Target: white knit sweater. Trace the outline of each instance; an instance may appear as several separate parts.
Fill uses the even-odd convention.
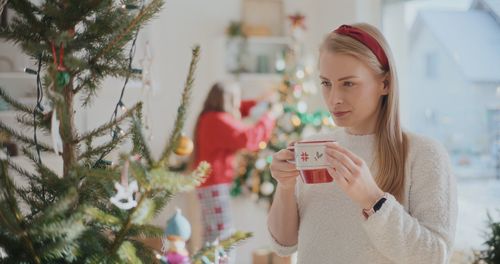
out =
[[[452,250],[455,233],[457,210],[456,185],[447,153],[440,143],[408,132],[409,152],[405,169],[405,202],[401,205],[391,194],[380,210],[366,220],[362,215],[361,208],[345,195],[336,183],[318,184],[305,184],[298,178],[296,192],[300,221],[297,245],[289,247],[282,246],[271,237],[273,248],[280,255],[289,255],[298,250],[298,263],[304,264],[339,263],[359,264],[374,263],[399,263],[417,264],[448,263]],[[334,139],[364,160],[369,167],[374,162],[374,135],[358,136],[347,134],[344,129],[340,128],[329,135],[316,135],[313,139]],[[375,175],[376,168],[372,168],[372,175]]]

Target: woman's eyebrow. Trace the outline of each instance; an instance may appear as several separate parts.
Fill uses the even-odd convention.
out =
[[[338,81],[342,81],[347,79],[356,78],[357,78],[357,76],[351,75],[350,76],[346,76],[338,79]]]

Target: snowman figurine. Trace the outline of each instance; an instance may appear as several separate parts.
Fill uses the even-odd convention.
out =
[[[191,234],[191,226],[187,219],[183,216],[180,209],[177,209],[175,214],[167,221],[167,226],[165,231],[164,248],[163,247],[164,255],[162,258],[162,263],[169,264],[190,264],[189,253],[186,249],[186,241],[190,238]]]

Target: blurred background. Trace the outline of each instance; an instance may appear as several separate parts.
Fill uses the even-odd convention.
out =
[[[367,22],[380,28],[388,40],[395,58],[400,81],[402,123],[406,129],[434,138],[444,144],[449,153],[458,183],[459,214],[455,246],[454,263],[472,263],[473,250],[483,250],[488,236],[488,211],[493,221],[500,221],[500,95],[500,0],[315,0],[303,1],[281,0],[216,0],[212,1],[172,0],[167,2],[161,14],[141,31],[133,64],[143,69],[143,78],[129,82],[124,99],[126,106],[138,100],[144,101],[148,139],[154,154],[159,155],[172,128],[189,64],[191,46],[201,44],[202,55],[198,66],[191,104],[184,132],[187,138],[192,138],[194,125],[210,86],[218,80],[237,80],[241,85],[243,98],[251,99],[271,91],[290,91],[294,101],[293,106],[279,121],[281,126],[290,127],[284,138],[303,137],[327,127],[336,128],[324,114],[325,108],[321,98],[317,68],[318,46],[325,35],[340,25],[357,22]],[[265,171],[265,165],[272,150],[263,145],[260,154],[245,153],[235,175],[242,180],[234,184],[232,202],[236,228],[254,232],[254,237],[237,248],[237,263],[291,263],[293,259],[273,258],[267,250],[266,217],[273,186],[263,184],[271,181]],[[29,104],[36,101],[35,76],[24,73],[24,67],[34,67],[36,62],[22,54],[19,48],[11,43],[0,42],[0,85],[17,98]],[[77,112],[78,129],[85,131],[90,130],[110,118],[123,84],[123,80],[109,79],[104,82],[99,97],[90,108]],[[177,197],[155,222],[163,227],[176,206],[184,209],[193,227],[194,235],[190,243],[191,247],[199,246],[201,229],[198,202],[194,194],[187,193]],[[0,101],[0,119],[9,124],[16,124],[15,114]],[[189,156],[177,156],[172,159],[172,166],[183,166]],[[6,10],[1,17],[2,25],[15,15]],[[48,157],[54,168],[60,167],[59,157]],[[261,176],[249,176],[253,170],[247,164],[254,164]]]

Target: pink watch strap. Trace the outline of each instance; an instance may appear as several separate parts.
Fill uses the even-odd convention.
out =
[[[363,209],[362,212],[362,213],[366,220],[367,219],[376,212],[375,211],[374,206],[370,207],[372,208],[367,209]],[[387,193],[384,193],[384,194],[381,198],[376,201],[378,202],[374,204],[376,204],[383,198],[387,199],[388,196]]]

